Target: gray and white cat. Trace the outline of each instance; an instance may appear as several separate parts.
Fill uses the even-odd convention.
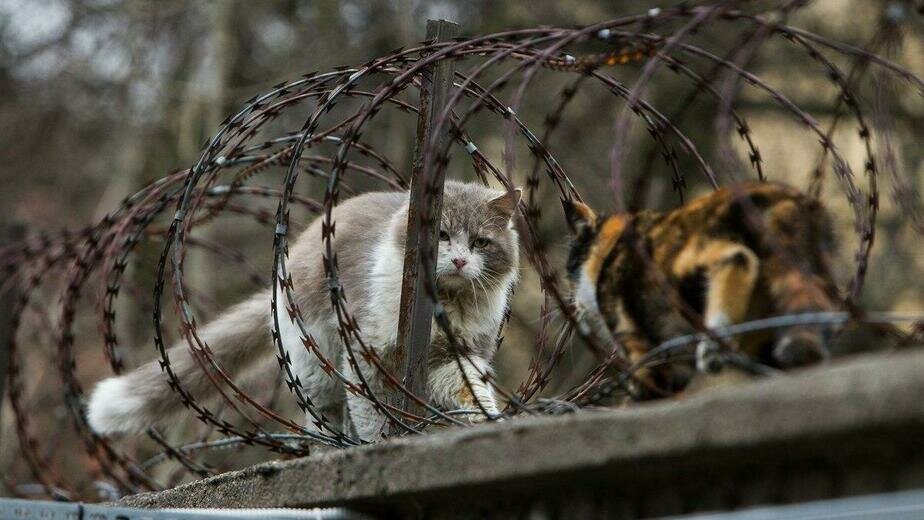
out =
[[[511,223],[521,192],[501,192],[475,184],[446,181],[436,270],[439,298],[453,325],[453,331],[468,353],[462,364],[473,393],[468,386],[441,328],[432,324],[428,389],[433,404],[448,409],[478,409],[478,404],[490,413],[498,413],[493,389],[480,375],[490,372],[498,333],[513,286],[518,279],[518,237]],[[353,197],[334,207],[336,232],[333,244],[338,256],[339,275],[351,310],[367,344],[386,358],[396,342],[407,221],[408,193],[376,192]],[[184,409],[155,360],[132,372],[100,382],[91,395],[87,413],[90,426],[100,434],[138,432],[175,415]],[[292,245],[287,266],[292,276],[295,296],[307,329],[326,358],[339,364],[341,372],[358,383],[338,334],[337,319],[331,307],[327,279],[322,263],[321,218],[315,220]],[[259,360],[272,359],[270,290],[264,290],[235,306],[199,330],[199,336],[209,345],[217,362],[227,373],[238,374]],[[327,417],[339,418],[346,398],[350,422],[363,439],[376,440],[385,424],[385,417],[365,398],[343,391],[343,385],[325,372],[316,357],[302,345],[298,328],[280,305],[279,321],[282,340],[305,392]],[[172,367],[185,390],[199,399],[215,396],[216,390],[191,356],[185,340],[168,351]],[[377,396],[383,396],[384,377],[357,354],[361,372]]]

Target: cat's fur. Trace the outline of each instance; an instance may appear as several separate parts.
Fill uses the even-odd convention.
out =
[[[439,298],[470,361],[462,361],[474,394],[466,383],[441,329],[434,323],[431,338],[428,387],[432,403],[447,409],[476,409],[478,404],[491,413],[498,412],[493,390],[481,375],[490,371],[498,333],[513,285],[518,277],[518,237],[510,223],[519,199],[519,190],[504,193],[478,185],[446,181],[437,264]],[[338,259],[339,275],[348,303],[366,343],[387,359],[396,342],[408,209],[408,193],[378,192],[357,196],[334,207],[334,246]],[[98,433],[138,432],[184,410],[155,360],[130,373],[100,382],[92,394],[88,408],[88,422]],[[319,217],[292,245],[287,265],[292,277],[296,300],[308,331],[326,357],[354,382],[359,382],[354,369],[349,366],[330,301],[328,280],[322,262],[321,221]],[[272,357],[270,290],[263,290],[200,329],[199,335],[208,343],[219,366],[235,375],[261,358]],[[342,384],[323,370],[316,357],[303,346],[298,328],[281,306],[279,314],[281,337],[306,394],[329,417],[339,417],[346,398],[350,421],[362,439],[376,440],[386,420],[367,399],[345,392]],[[198,399],[212,397],[216,390],[192,358],[185,340],[169,350],[170,362],[184,388]],[[384,377],[357,354],[361,371],[377,396],[383,396]]]
[[[584,322],[596,330],[603,328],[619,337],[633,363],[655,346],[671,338],[695,332],[657,281],[661,277],[680,297],[680,301],[702,317],[705,327],[714,328],[780,314],[837,310],[836,287],[827,267],[834,241],[830,219],[820,203],[790,187],[772,183],[743,183],[719,189],[670,212],[641,211],[637,213],[599,216],[583,203],[565,200],[565,213],[575,235],[567,267],[576,306]],[[826,357],[825,330],[806,326],[747,334],[730,343],[754,359],[779,369],[811,363]],[[674,362],[637,373],[668,393],[683,389],[695,374],[692,364]],[[716,344],[705,340],[697,346],[697,369],[715,368]],[[642,397],[655,397],[651,392],[641,392]]]

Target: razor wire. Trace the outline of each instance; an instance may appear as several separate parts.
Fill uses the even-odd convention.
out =
[[[791,0],[763,12],[750,11],[746,1],[724,0],[696,6],[683,4],[576,28],[547,27],[513,30],[444,42],[422,42],[356,66],[306,74],[248,99],[207,141],[197,162],[145,186],[96,224],[80,230],[36,235],[0,249],[1,291],[14,291],[7,394],[24,467],[6,473],[4,482],[12,494],[25,477],[39,484],[43,496],[67,500],[93,499],[81,478],[66,478],[34,424],[23,343],[17,340],[31,328],[54,326],[54,383],[46,392],[58,394],[82,447],[87,479],[106,481],[123,493],[160,489],[180,478],[196,478],[222,471],[221,455],[259,448],[287,457],[304,455],[315,449],[342,449],[369,443],[326,414],[306,392],[291,362],[290,349],[301,346],[314,357],[333,383],[368,402],[402,435],[415,435],[441,427],[466,425],[474,414],[490,420],[575,411],[618,393],[631,397],[639,368],[688,360],[690,344],[707,338],[720,344],[727,363],[759,375],[779,372],[734,352],[727,340],[739,334],[797,325],[873,324],[904,342],[921,339],[924,316],[869,312],[859,305],[876,235],[881,186],[886,185],[912,231],[921,235],[924,213],[912,181],[902,175],[889,137],[890,119],[881,95],[868,104],[859,89],[872,76],[892,90],[906,88],[924,98],[924,79],[879,53],[895,43],[901,24],[893,9],[881,16],[866,47],[847,44],[788,24],[789,18],[812,2]],[[851,210],[857,246],[850,284],[834,293],[845,312],[777,316],[710,331],[662,276],[655,280],[694,332],[654,346],[641,360],[629,361],[617,335],[599,335],[577,315],[541,230],[547,221],[561,218],[543,211],[542,195],[547,192],[562,200],[583,200],[580,190],[556,155],[555,135],[572,107],[590,92],[611,94],[620,108],[613,119],[598,122],[611,144],[607,157],[610,171],[597,176],[614,191],[614,208],[638,201],[651,184],[658,155],[665,161],[670,186],[681,205],[694,178],[715,188],[747,176],[772,180],[747,111],[737,105],[742,92],[766,98],[795,125],[818,139],[819,159],[806,185],[818,196],[830,170]],[[388,151],[362,139],[382,111],[415,116],[419,108],[413,100],[433,65],[446,59],[456,62],[454,88],[445,106],[438,108],[433,137],[446,128],[451,138],[441,147],[435,137],[423,149],[424,180],[463,156],[481,182],[526,187],[517,212],[526,267],[535,271],[542,299],[525,377],[511,390],[489,371],[475,371],[502,399],[500,415],[490,415],[476,398],[476,410],[444,410],[411,391],[364,336],[342,285],[333,238],[336,221],[333,211],[342,198],[370,189],[405,191],[410,180]],[[85,381],[78,375],[79,350],[102,344],[102,356],[113,375],[128,370],[123,342],[117,333],[119,302],[143,299],[151,307],[155,347],[164,378],[190,413],[209,427],[202,439],[175,442],[153,427],[147,432],[157,451],[140,462],[130,450],[92,431],[85,420]],[[186,278],[186,253],[193,248],[221,259],[256,286],[266,287],[273,349],[285,389],[273,398],[249,394],[221,365],[198,330],[195,281]],[[293,208],[321,220],[323,232],[317,247],[322,251],[330,299],[347,363],[327,358],[310,332],[288,264]],[[804,57],[835,89],[834,120],[824,126],[799,102],[749,67],[770,44],[780,44]],[[193,232],[233,216],[268,229],[272,239],[270,266],[261,266],[233,246],[200,237]],[[168,349],[174,320],[204,378],[217,388],[220,406],[195,399],[173,370]],[[684,130],[693,103],[704,99],[713,101],[717,160]],[[471,392],[466,352],[438,300],[435,278],[424,276],[424,295],[435,303],[434,317]],[[594,362],[570,387],[548,392],[569,348],[587,348]],[[864,188],[835,141],[835,129],[852,119],[862,143]],[[159,247],[150,296],[125,275],[141,246]],[[634,184],[625,181],[631,126],[641,124],[652,141]],[[649,93],[666,72],[685,86],[679,108],[658,107]],[[374,372],[389,389],[406,394],[423,412],[413,413],[394,407],[366,378]],[[500,164],[493,160],[474,122],[487,118],[503,141]],[[696,37],[710,29],[737,35],[730,47],[716,49]],[[323,196],[314,199],[299,192],[301,174],[324,183]],[[301,345],[284,345],[279,321],[289,319],[299,332]],[[537,86],[539,76],[561,76],[566,86],[553,94]],[[288,397],[313,424],[287,416],[278,404]],[[164,482],[152,471],[171,460],[180,473]],[[546,109],[538,133],[530,127],[536,98]],[[737,136],[751,169],[738,165],[731,139]],[[532,160],[521,177],[516,147],[525,146]],[[437,220],[421,211],[421,228],[425,233]],[[273,171],[285,174],[278,186],[263,180]],[[750,208],[757,229],[763,224],[755,208]],[[85,329],[84,322],[96,323],[96,334]],[[910,333],[894,324],[910,324]]]

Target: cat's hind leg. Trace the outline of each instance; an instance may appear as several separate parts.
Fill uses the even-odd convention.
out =
[[[324,366],[317,354],[308,348],[302,338],[301,330],[286,314],[279,315],[280,338],[289,358],[292,372],[300,383],[300,391],[312,406],[313,413],[306,411],[305,427],[311,431],[328,435],[342,429],[343,417],[342,418],[344,394],[343,386]],[[335,366],[337,362],[336,347],[336,330],[332,333],[324,323],[319,320],[305,323],[306,331],[316,348],[327,361]]]
[[[351,392],[345,392],[347,416],[356,434],[363,440],[374,442],[381,440],[384,436],[387,418],[378,408],[376,404],[368,396],[355,394]],[[386,396],[378,369],[363,359],[361,352],[355,352],[356,363],[364,381],[366,389],[372,392],[377,401],[383,402]],[[352,367],[345,349],[341,354],[340,364],[342,373],[347,374],[352,383],[359,387],[362,383],[357,372],[357,368]]]

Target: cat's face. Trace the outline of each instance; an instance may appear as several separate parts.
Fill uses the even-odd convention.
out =
[[[447,183],[444,197],[442,217],[440,227],[436,273],[439,285],[444,289],[471,288],[479,292],[499,285],[518,266],[518,246],[516,232],[512,229],[511,220],[520,196],[520,190],[506,193],[470,184]]]

